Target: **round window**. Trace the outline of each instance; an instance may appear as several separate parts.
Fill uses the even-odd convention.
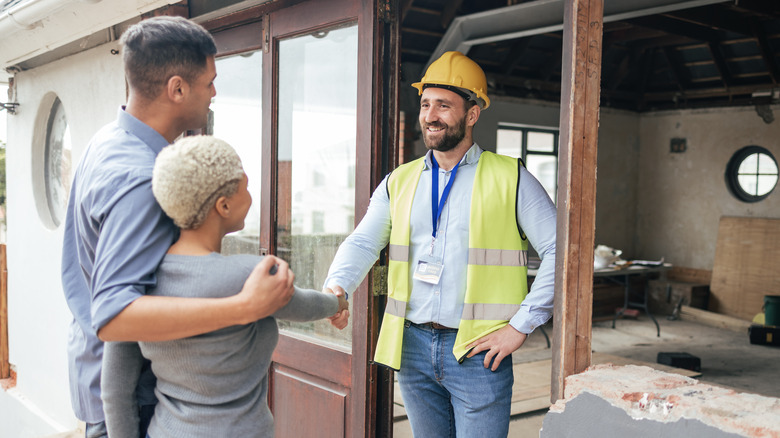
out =
[[[70,132],[64,108],[59,98],[55,98],[54,102],[50,111],[47,126],[44,155],[44,183],[49,212],[54,226],[59,226],[64,216],[70,188],[71,162],[71,145]]]
[[[728,164],[725,177],[728,186],[732,194],[744,202],[757,202],[766,198],[774,189],[778,181],[778,164],[771,152],[765,148],[753,145],[742,148],[734,154]]]

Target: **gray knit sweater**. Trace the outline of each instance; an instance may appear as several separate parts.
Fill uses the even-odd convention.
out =
[[[229,327],[202,335],[174,341],[139,343],[143,356],[151,360],[153,373],[157,376],[156,394],[159,400],[148,432],[151,438],[232,436],[241,437],[273,437],[273,419],[267,405],[268,371],[271,356],[278,340],[278,331],[275,318],[302,321],[315,320],[333,315],[338,309],[338,300],[334,295],[296,288],[294,296],[288,304],[273,316],[248,325]],[[158,271],[158,285],[149,295],[185,297],[225,297],[240,292],[244,282],[261,257],[242,255],[229,257],[215,253],[205,256],[166,255]],[[108,343],[103,373],[104,408],[110,436],[121,438],[138,434],[130,395],[122,388],[133,387],[137,374],[138,361],[132,343]]]

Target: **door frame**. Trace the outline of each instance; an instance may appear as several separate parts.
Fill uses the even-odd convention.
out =
[[[399,28],[396,0],[283,0],[252,7],[201,23],[213,33],[223,35],[218,40],[219,56],[263,48],[263,86],[261,223],[260,236],[261,255],[276,253],[277,164],[278,54],[278,40],[343,23],[358,22],[358,74],[355,195],[355,226],[359,223],[367,208],[372,191],[397,163],[398,134]],[[273,362],[294,362],[301,371],[322,377],[350,389],[345,423],[346,436],[392,436],[393,373],[389,370],[373,364],[371,360],[385,303],[385,296],[373,292],[373,276],[371,272],[352,296],[352,353],[341,348],[316,345],[318,362],[341,365],[325,370],[307,359],[312,355],[311,344],[300,338],[281,332],[273,358]],[[274,386],[269,381],[269,401]],[[379,264],[386,264],[385,257],[381,257]]]

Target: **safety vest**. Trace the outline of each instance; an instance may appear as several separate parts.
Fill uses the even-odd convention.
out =
[[[516,220],[517,193],[519,178],[519,160],[485,151],[480,155],[473,184],[469,220],[469,243],[465,300],[456,338],[453,353],[459,362],[463,361],[469,350],[467,346],[474,341],[505,326],[518,310],[527,293],[527,241]],[[396,168],[387,180],[392,224],[389,245],[388,288],[389,294],[377,345],[374,362],[400,370],[406,307],[411,294],[410,261],[410,218],[414,195],[425,165],[424,157]]]

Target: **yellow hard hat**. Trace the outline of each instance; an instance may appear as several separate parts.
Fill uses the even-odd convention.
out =
[[[421,81],[412,84],[413,87],[417,88],[420,95],[426,86],[433,86],[448,89],[462,95],[468,100],[473,100],[483,109],[487,109],[491,103],[487,95],[487,84],[485,74],[478,64],[460,52],[456,51],[448,51],[430,65]]]

